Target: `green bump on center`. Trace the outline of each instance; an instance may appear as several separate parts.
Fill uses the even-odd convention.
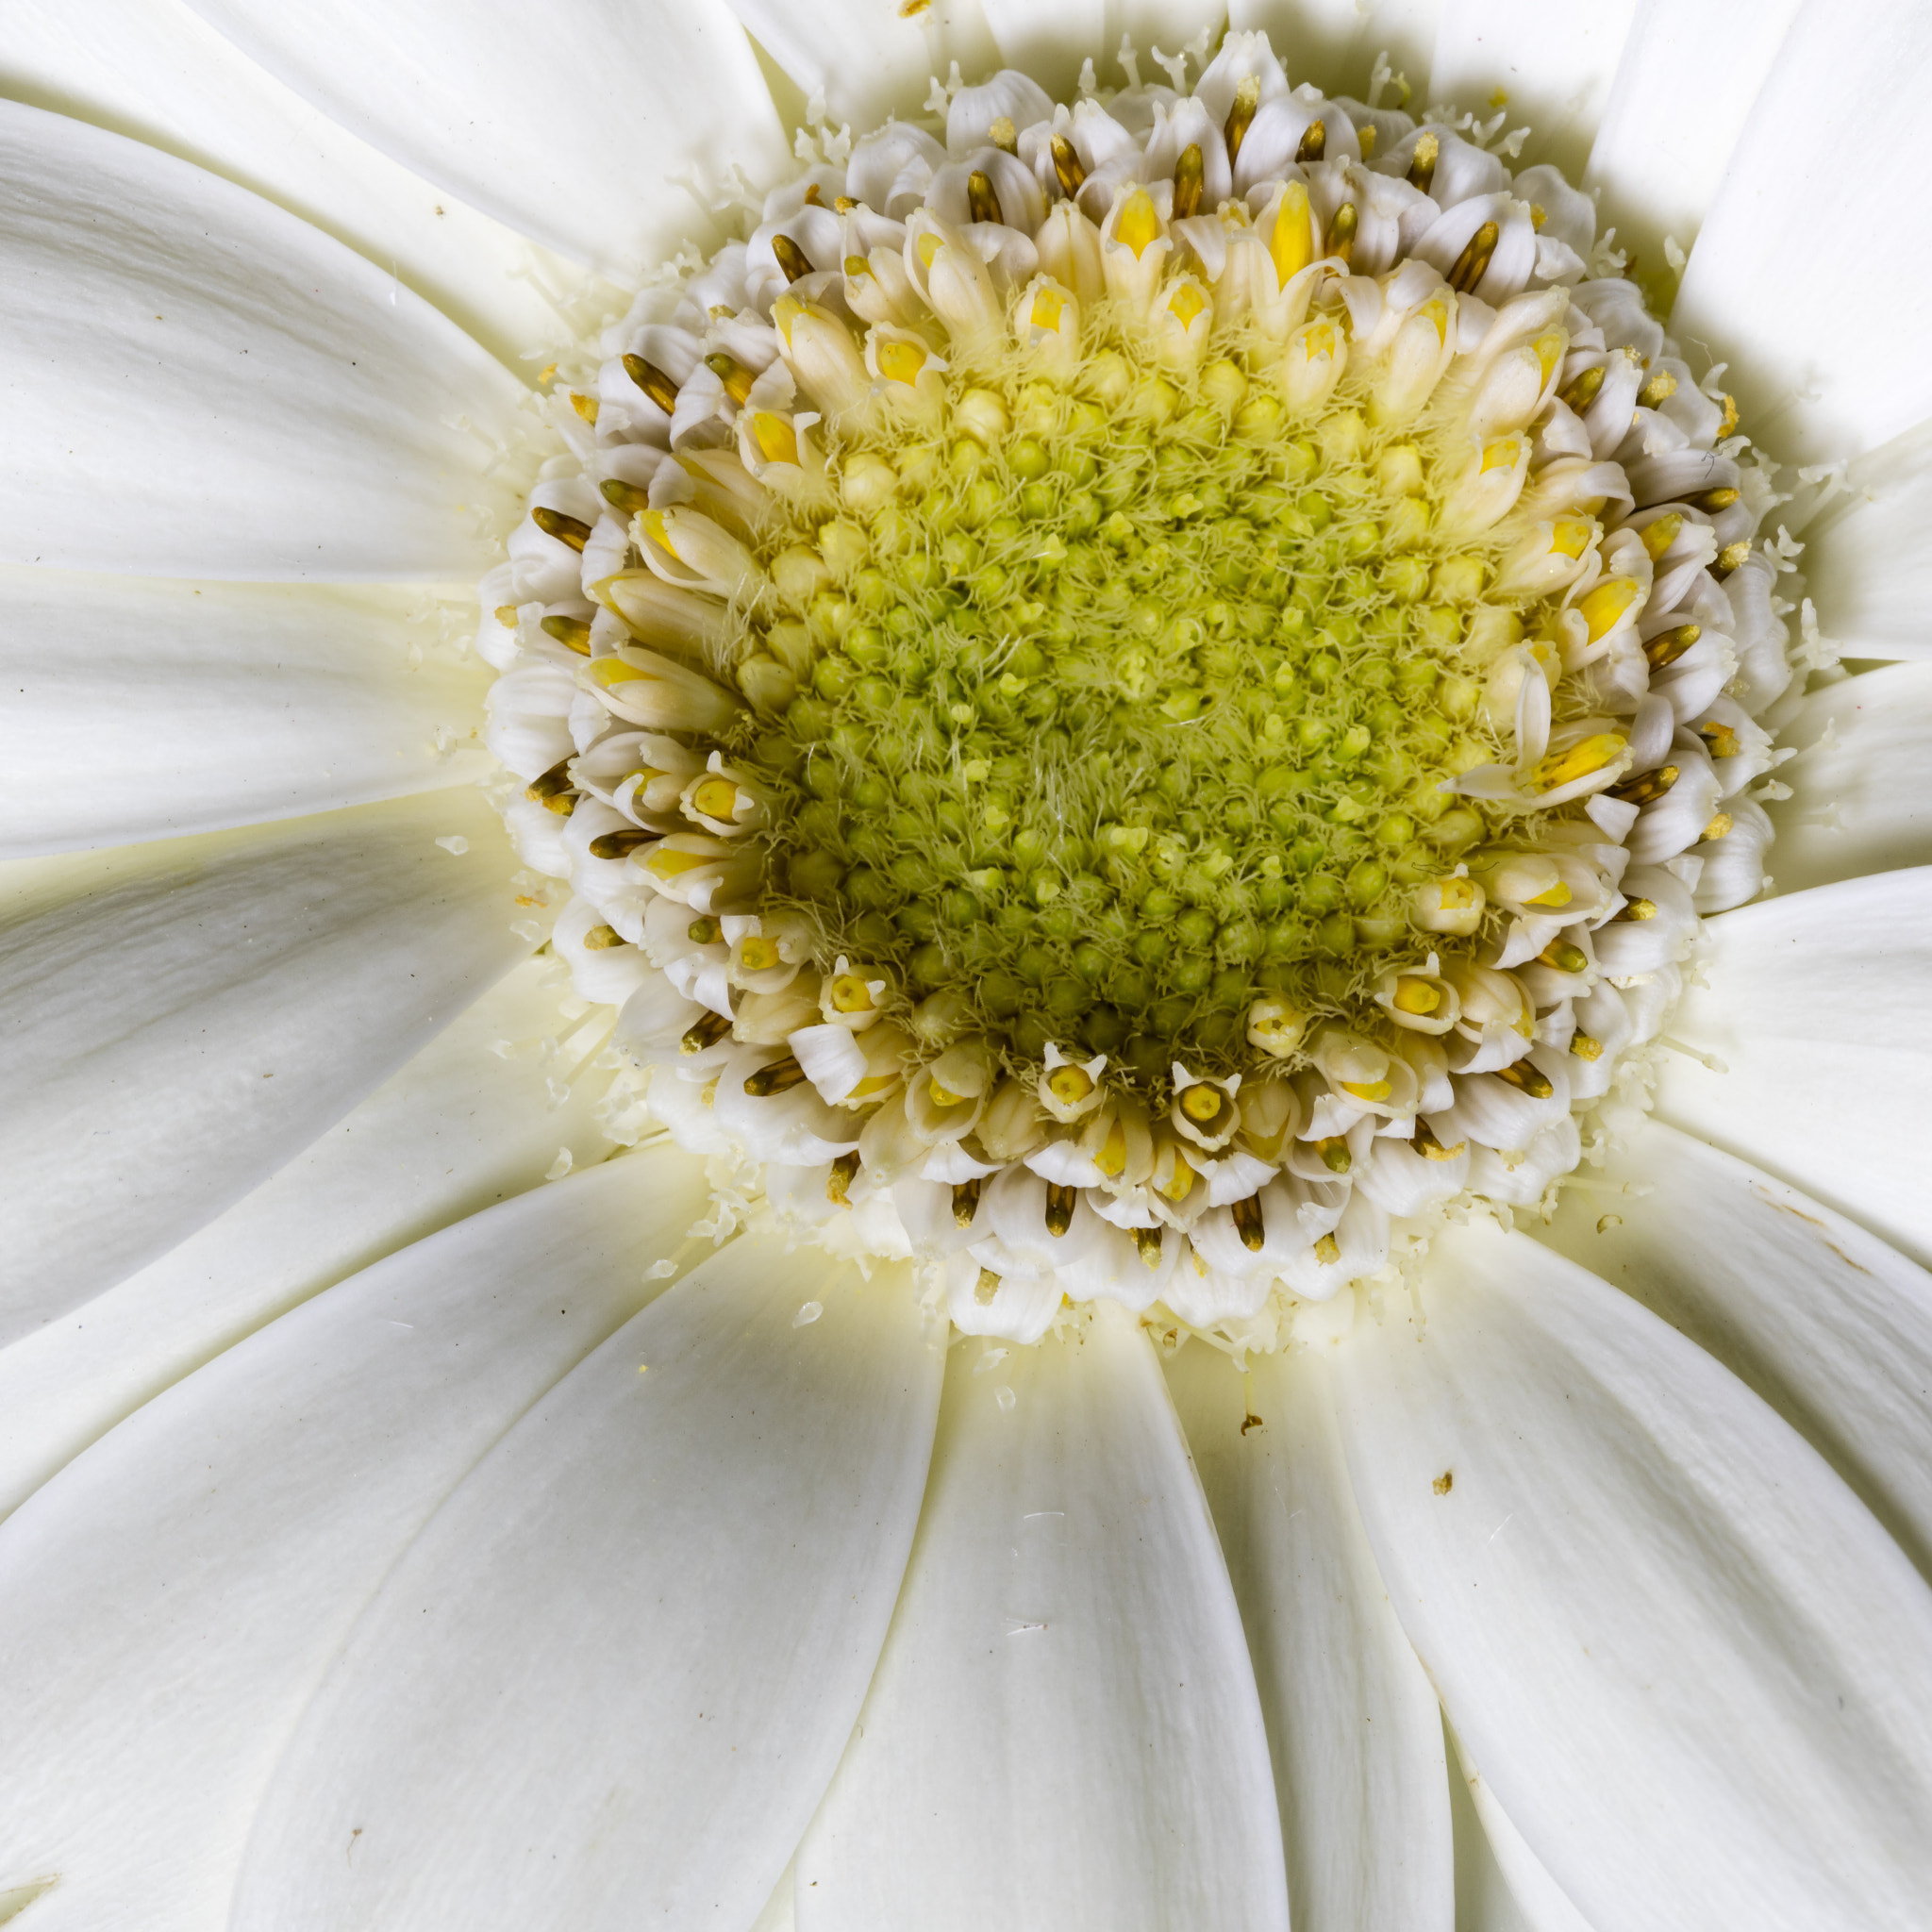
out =
[[[753,537],[779,600],[741,615],[733,655],[741,684],[769,695],[732,754],[772,803],[769,877],[821,924],[826,950],[890,969],[909,997],[954,991],[1021,1055],[1037,1058],[1047,1041],[1119,1057],[1150,1080],[1180,1051],[1208,1069],[1245,1063],[1245,1010],[1264,991],[1317,1011],[1356,1011],[1372,980],[1442,942],[1411,929],[1407,896],[1491,830],[1479,809],[1439,790],[1442,778],[1502,757],[1469,671],[1522,634],[1520,600],[1487,599],[1497,553],[1432,538],[1437,502],[1466,456],[1421,434],[1373,429],[1362,390],[1345,384],[1319,418],[1298,422],[1227,359],[1191,374],[1159,369],[1122,341],[1087,358],[1070,389],[1018,373],[954,386],[951,432],[852,440],[832,455],[833,497],[810,512],[790,505]]]

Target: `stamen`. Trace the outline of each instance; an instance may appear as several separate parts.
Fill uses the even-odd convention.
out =
[[[688,1056],[702,1053],[717,1043],[728,1034],[731,1023],[724,1016],[708,1009],[680,1038],[680,1052]]]
[[[1584,369],[1558,391],[1558,400],[1578,416],[1586,413],[1606,380],[1607,365],[1597,364]]]
[[[1162,1230],[1157,1226],[1132,1229],[1132,1233],[1141,1262],[1150,1269],[1158,1269],[1161,1263],[1163,1248]]]
[[[531,511],[531,519],[541,531],[578,552],[582,552],[592,531],[591,525],[558,511],[536,505]]]
[[[1735,398],[1726,391],[1721,395],[1722,413],[1717,434],[1719,441],[1728,438],[1736,431],[1739,419],[1739,410]]]
[[[608,924],[599,924],[591,927],[586,932],[582,943],[587,951],[598,951],[613,949],[625,943],[623,936]]]
[[[588,425],[594,427],[598,420],[600,406],[596,397],[572,391],[570,398],[575,412]]]
[[[734,403],[741,407],[746,403],[756,379],[754,373],[746,369],[728,354],[717,352],[705,356],[706,365],[719,379],[726,393]]]
[[[1593,1062],[1601,1057],[1603,1050],[1601,1041],[1591,1036],[1579,1032],[1573,1035],[1569,1050],[1573,1056]]]
[[[955,1224],[961,1228],[970,1226],[974,1220],[984,1185],[983,1178],[975,1177],[953,1186],[952,1192],[952,1206]]]
[[[558,614],[544,616],[540,626],[544,633],[576,654],[587,657],[591,655],[591,625],[585,621]]]
[[[1711,575],[1721,583],[1744,563],[1751,554],[1752,544],[1747,541],[1740,541],[1723,547],[1710,566]]]
[[[1700,736],[1706,741],[1712,759],[1724,760],[1738,756],[1741,748],[1740,741],[1736,732],[1729,726],[1712,720],[1698,727]]]
[[[1587,955],[1577,946],[1559,938],[1551,941],[1537,957],[1540,961],[1557,971],[1571,974],[1580,974],[1587,971],[1590,963]]]
[[[1344,202],[1338,209],[1330,225],[1325,242],[1325,255],[1350,263],[1358,224],[1357,209],[1353,203]]]
[[[1519,1060],[1492,1070],[1496,1076],[1536,1099],[1547,1099],[1553,1095],[1554,1089],[1547,1076],[1527,1062]]]
[[[1309,124],[1300,140],[1294,158],[1297,164],[1305,164],[1322,160],[1325,153],[1326,132],[1324,120],[1317,119]]]
[[[661,370],[636,354],[625,354],[622,358],[622,366],[634,383],[667,416],[675,410],[679,387]]]
[[[1645,657],[1652,671],[1660,671],[1680,658],[1695,644],[1701,636],[1701,626],[1690,622],[1660,633],[1646,641],[1643,647]]]
[[[793,426],[783,418],[768,411],[760,411],[754,414],[752,421],[753,435],[766,462],[796,465],[800,461],[797,439]]]
[[[1611,788],[1607,795],[1622,801],[1641,806],[1648,804],[1667,793],[1680,777],[1680,767],[1666,764]]]
[[[1332,1232],[1322,1236],[1315,1243],[1313,1251],[1319,1262],[1324,1265],[1333,1265],[1341,1259],[1341,1245]]]
[[[989,130],[989,137],[992,145],[1009,155],[1018,156],[1017,130],[1011,117],[1003,115],[995,119]]]
[[[1365,164],[1373,160],[1376,148],[1379,130],[1375,123],[1370,122],[1357,128],[1357,140],[1362,159]]]
[[[1266,1233],[1261,1202],[1258,1193],[1232,1203],[1231,1213],[1236,1230],[1245,1247],[1252,1252],[1259,1252],[1265,1244]]]
[[[1137,189],[1124,204],[1115,229],[1115,237],[1139,258],[1159,235],[1159,221],[1154,203],[1145,191]]]
[[[786,1092],[801,1083],[807,1078],[805,1071],[794,1056],[788,1055],[747,1076],[743,1083],[744,1093],[754,1097],[765,1097]]]
[[[1613,915],[1610,923],[1643,922],[1656,917],[1657,909],[1654,902],[1644,897],[1632,897]]]
[[[719,920],[708,915],[704,915],[691,922],[687,927],[687,936],[694,944],[707,945],[718,942],[722,937],[722,929]]]
[[[1238,84],[1233,102],[1224,128],[1224,135],[1230,169],[1237,163],[1241,144],[1258,108],[1260,84],[1257,76],[1248,75]]]
[[[1434,1013],[1442,1003],[1441,988],[1426,978],[1401,976],[1397,981],[1392,1002],[1397,1009],[1414,1015],[1424,1016]]]
[[[569,772],[572,759],[567,757],[542,774],[526,786],[524,795],[527,801],[542,804],[555,814],[568,818],[574,810],[577,798]]]
[[[1316,1140],[1312,1144],[1323,1163],[1332,1174],[1342,1174],[1350,1171],[1352,1158],[1344,1137],[1333,1136]]]
[[[1279,287],[1283,287],[1313,259],[1309,227],[1309,203],[1306,187],[1299,181],[1288,183],[1280,198],[1270,244],[1272,258]]]
[[[1425,1158],[1440,1162],[1453,1160],[1463,1153],[1466,1147],[1466,1141],[1459,1141],[1452,1145],[1444,1146],[1425,1118],[1418,1116],[1415,1124],[1413,1145]]]
[[[974,1301],[980,1306],[990,1306],[997,1299],[1001,1278],[990,1269],[982,1268],[976,1279],[974,1289]]]
[[[914,342],[899,340],[891,340],[878,343],[876,358],[881,375],[889,380],[909,387],[913,386],[928,359],[926,352]]]
[[[1654,409],[1676,391],[1677,385],[1675,377],[1667,371],[1657,371],[1641,389],[1637,399],[1640,406]]]
[[[1452,268],[1447,278],[1450,287],[1459,293],[1472,292],[1485,275],[1500,237],[1499,224],[1485,221],[1474,234]]]
[[[1204,188],[1205,164],[1202,151],[1198,143],[1191,143],[1181,153],[1175,164],[1174,183],[1173,218],[1177,221],[1191,217],[1198,210]]]
[[[1594,774],[1622,754],[1627,741],[1620,733],[1599,733],[1591,736],[1565,751],[1549,755],[1540,761],[1531,774],[1530,784],[1539,791],[1553,791]]]
[[[1077,1190],[1071,1186],[1048,1182],[1043,1221],[1050,1236],[1062,1238],[1070,1228],[1077,1198]]]
[[[1440,153],[1440,139],[1434,132],[1424,131],[1417,139],[1407,175],[1408,182],[1425,194],[1429,192]]]
[[[1711,842],[1721,840],[1729,834],[1733,828],[1734,821],[1730,813],[1719,812],[1707,824],[1700,835],[1699,842]]]
[[[796,242],[781,232],[774,235],[772,243],[774,255],[789,282],[795,282],[814,273],[813,265]]]
[[[652,842],[658,835],[641,829],[624,828],[599,835],[589,843],[590,856],[603,859],[624,858],[640,847]]]
[[[1093,1091],[1094,1082],[1084,1067],[1074,1064],[1062,1064],[1048,1074],[1045,1084],[1051,1095],[1064,1106],[1073,1107],[1085,1100]]]
[[[1740,500],[1740,491],[1731,487],[1718,487],[1695,493],[1685,499],[1690,507],[1709,515],[1715,515],[1730,508]]]
[[[1002,218],[1001,208],[990,177],[983,171],[974,170],[968,176],[968,203],[970,219],[975,223],[999,223]]]
[[[1050,137],[1050,151],[1056,176],[1063,195],[1070,199],[1075,196],[1086,180],[1086,172],[1072,142],[1062,135],[1057,133]]]
[[[643,487],[612,477],[599,484],[600,492],[612,507],[626,517],[648,511],[650,507],[648,491]]]
[[[1657,562],[1671,548],[1683,525],[1683,516],[1674,511],[1657,518],[1644,527],[1640,536],[1647,555],[1653,563]]]
[[[860,1157],[856,1149],[837,1157],[832,1163],[826,1185],[826,1200],[833,1205],[842,1207],[850,1205],[847,1198],[849,1187],[859,1172]]]

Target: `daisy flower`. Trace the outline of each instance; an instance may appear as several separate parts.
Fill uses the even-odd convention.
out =
[[[1840,158],[1907,152],[1932,25],[1898,6],[1606,7],[1561,26],[1511,0],[1085,9],[976,0],[508,8],[21,1],[0,57],[0,291],[8,435],[0,1023],[8,1046],[0,1321],[0,1924],[203,1932],[504,1926],[1351,1928],[1915,1927],[1932,1892],[1932,1195],[1924,1187],[1931,925],[1918,561],[1932,382],[1914,333],[1931,241],[1916,196]]]

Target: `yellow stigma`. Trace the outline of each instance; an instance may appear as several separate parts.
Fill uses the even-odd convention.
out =
[[[1398,979],[1392,1002],[1398,1010],[1419,1016],[1433,1014],[1441,1005],[1441,992],[1438,986],[1424,978],[1405,976]],[[1464,881],[1452,881],[1453,884],[1467,886]]]
[[[1047,1075],[1046,1086],[1053,1098],[1064,1106],[1076,1106],[1090,1096],[1094,1087],[1093,1079],[1083,1067],[1075,1065],[1062,1065],[1056,1068]]]
[[[1640,586],[1631,578],[1614,577],[1606,580],[1578,599],[1574,608],[1584,618],[1590,641],[1595,642],[1609,632],[1637,601],[1641,593]]]
[[[1299,181],[1288,183],[1280,198],[1269,247],[1279,288],[1284,286],[1314,259],[1309,220],[1309,203],[1306,187]]]
[[[1115,238],[1139,258],[1152,242],[1158,238],[1160,225],[1158,215],[1152,199],[1144,190],[1137,189],[1124,203],[1115,228]]]
[[[770,412],[759,411],[754,415],[752,428],[760,451],[768,462],[797,465],[799,459],[797,439],[792,425],[783,418]]]
[[[928,360],[927,353],[915,342],[893,339],[878,343],[876,358],[880,374],[889,380],[909,387],[913,385]]]

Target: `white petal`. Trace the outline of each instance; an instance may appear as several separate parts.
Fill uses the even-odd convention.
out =
[[[618,1161],[459,1224],[314,1299],[142,1408],[35,1495],[0,1530],[0,1720],[11,1743],[0,1771],[8,1875],[58,1872],[62,1882],[35,1907],[42,1932],[98,1932],[105,1926],[191,1932],[225,1924],[228,1895],[261,1793],[317,1683],[394,1560],[442,1500],[520,1414],[640,1306],[650,1256],[672,1248],[705,1197],[697,1163],[670,1156]]]
[[[1921,1263],[1932,1257],[1932,1191],[1924,1183],[1924,1153],[1932,1125],[1932,1020],[1924,992],[1932,976],[1932,868],[1914,868],[1832,885],[1741,908],[1705,923],[1704,984],[1689,989],[1669,1024],[1670,1035],[1720,1060],[1724,1073],[1672,1051],[1659,1057],[1657,1105],[1660,1116],[1769,1169],[1854,1216]]]
[[[516,0],[473,0],[456,14],[436,0],[316,0],[300,8],[264,8],[242,0],[189,0],[209,24],[323,112],[408,168],[536,242],[608,271],[668,253],[708,212],[678,180],[690,170],[714,193],[734,161],[759,186],[785,162],[783,136],[751,49],[720,0],[681,0],[676,8],[630,8],[597,0],[548,0],[539,24]]]
[[[1429,75],[1442,7],[1441,0],[1232,0],[1228,9],[1230,28],[1268,31],[1274,52],[1283,62],[1291,84],[1312,83],[1328,94],[1365,98],[1374,59],[1386,50],[1391,64],[1408,82],[1407,107],[1419,115],[1424,103],[1437,98]],[[1400,88],[1388,92],[1381,105],[1391,108],[1403,105]]]
[[[464,1486],[383,1588],[312,1709],[261,1813],[230,1923],[235,1932],[372,1924],[487,1931],[549,1924],[593,1932],[648,1924],[748,1925],[782,1870],[838,1760],[872,1674],[911,1545],[938,1409],[944,1350],[901,1269],[864,1281],[851,1265],[746,1237],[635,1320],[536,1407]]]
[[[1650,1927],[1917,1927],[1932,1874],[1932,1595],[1898,1549],[1815,1453],[1714,1360],[1631,1300],[1526,1239],[1477,1224],[1438,1237],[1422,1283],[1422,1324],[1391,1307],[1379,1324],[1360,1324],[1335,1361],[1338,1409],[1362,1517],[1393,1601],[1457,1729],[1532,1853],[1596,1932]]]
[[[1001,64],[998,48],[976,0],[957,0],[907,16],[899,0],[825,0],[807,10],[782,0],[730,0],[731,9],[745,30],[807,97],[822,93],[832,124],[849,123],[854,135],[863,135],[893,116],[913,119],[921,113],[933,76],[945,76],[950,60],[958,59],[968,81],[981,81]]]
[[[1586,186],[1603,190],[1602,221],[1617,225],[1619,245],[1639,248],[1655,263],[1666,234],[1688,250],[1710,205],[1747,117],[1798,8],[1799,0],[1707,0],[1693,8],[1669,0],[1641,0],[1619,61],[1584,175]]]
[[[1441,1719],[1436,1697],[1391,1607],[1356,1508],[1329,1400],[1326,1364],[1307,1349],[1256,1358],[1245,1399],[1241,1375],[1221,1351],[1194,1343],[1169,1363],[1168,1379],[1215,1518],[1248,1637],[1272,1748],[1294,1925],[1404,1927],[1404,1932],[1452,1932],[1456,1890]]]
[[[1932,1277],[1856,1224],[1742,1162],[1659,1123],[1650,1123],[1608,1159],[1600,1179],[1628,1195],[1615,1198],[1597,1186],[1565,1191],[1556,1221],[1539,1236],[1634,1296],[1731,1369],[1812,1442],[1932,1577]]]
[[[1287,1905],[1267,1744],[1240,1620],[1211,1524],[1149,1344],[1131,1315],[1102,1303],[1077,1341],[1017,1350],[983,1375],[968,1348],[953,1352],[926,1504],[904,1592],[855,1739],[798,1857],[800,1932],[864,1932],[1050,1924],[1064,1932],[1162,1932],[1180,1924],[1286,1930]]]
[[[1574,172],[1590,150],[1636,9],[1636,0],[1609,0],[1558,20],[1541,0],[1444,0],[1430,78],[1431,97],[1487,117],[1498,88],[1507,97],[1507,125],[1528,125],[1531,131],[1521,157],[1524,163],[1549,160]]]
[[[1527,1925],[1531,1932],[1593,1932],[1503,1810],[1491,1787],[1474,1765],[1466,1748],[1457,1741],[1455,1754],[1488,1860],[1498,1872],[1514,1923]]]
[[[1108,42],[1106,0],[1063,0],[1063,4],[1044,8],[1035,0],[981,0],[981,8],[1004,65],[1020,70],[1039,81],[1057,100],[1074,100],[1076,81],[1084,59],[1093,58],[1097,68],[1119,39],[1118,27]]]
[[[1474,1778],[1452,1762],[1450,1783],[1458,1932],[1544,1932],[1526,1920],[1510,1890],[1474,1800]],[[1483,1809],[1491,1817],[1501,1815],[1491,1794]]]
[[[1847,488],[1805,526],[1804,572],[1824,629],[1847,658],[1909,659],[1932,657],[1932,553],[1923,537],[1932,514],[1932,423],[1922,423],[1856,460],[1847,469]]]
[[[512,865],[499,821],[478,794],[463,790],[192,841],[121,850],[68,863],[65,890],[46,891],[0,930],[0,1041],[15,1088],[0,1116],[0,1165],[16,1206],[0,1223],[0,1335],[8,1340],[108,1287],[229,1207],[340,1119],[505,972],[528,943],[510,932],[506,881]],[[455,858],[433,842],[443,834],[468,837],[470,851]]]
[[[1707,341],[1715,357],[1736,358],[1724,380],[1743,408],[1743,428],[1784,461],[1840,458],[1874,446],[1932,414],[1932,368],[1908,323],[1932,300],[1932,264],[1924,197],[1908,175],[1881,168],[1849,190],[1841,157],[1902,153],[1919,138],[1921,115],[1895,77],[1932,63],[1932,10],[1878,0],[1842,0],[1836,6],[1805,8],[1794,22],[1743,129],[1689,260],[1670,323],[1677,340]],[[1857,264],[1856,300],[1846,300],[1840,275],[1796,272],[1793,237],[1828,236],[1832,260]]]
[[[1793,798],[1769,808],[1777,839],[1769,856],[1777,890],[1788,891],[1932,860],[1932,773],[1924,754],[1932,731],[1932,662],[1891,665],[1823,687],[1808,696],[1780,734],[1780,742],[1803,749],[1777,775],[1794,791]]]
[[[153,149],[40,110],[0,102],[0,391],[8,420],[9,459],[0,508],[0,560],[154,575],[274,578],[441,578],[473,576],[492,559],[477,520],[516,514],[508,484],[485,478],[484,466],[513,429],[521,386],[470,339],[391,275],[272,205]]]
[[[474,781],[491,768],[475,736],[487,677],[439,646],[434,608],[412,591],[186,583],[0,567],[0,673],[8,701],[0,712],[0,858],[161,839],[323,811]]]
[[[605,1076],[574,1066],[575,1038],[553,1059],[541,1050],[558,1024],[556,991],[545,989],[549,961],[522,964],[341,1122],[235,1207],[120,1285],[0,1350],[0,1516],[142,1402],[306,1297],[405,1244],[540,1183],[565,1147],[579,1170],[602,1160],[610,1146],[594,1116]],[[551,1082],[570,1081],[569,1098],[558,1103]]]
[[[3,66],[8,97],[62,111],[181,157],[258,193],[341,241],[438,307],[516,373],[535,373],[518,358],[556,336],[556,317],[529,271],[551,288],[567,289],[572,278],[562,263],[445,191],[441,192],[319,112],[195,17],[180,0],[92,0],[83,12],[58,0],[10,0]]]

